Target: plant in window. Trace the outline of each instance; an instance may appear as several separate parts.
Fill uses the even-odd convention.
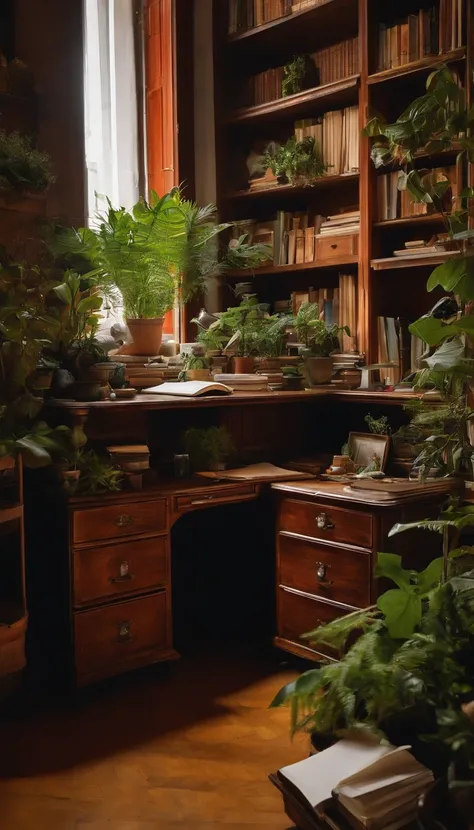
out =
[[[283,146],[273,142],[268,145],[263,156],[263,166],[271,169],[275,176],[289,180],[291,184],[296,185],[310,186],[317,179],[326,175],[329,166],[324,163],[321,149],[313,137],[304,138],[301,142],[297,141],[296,137],[292,136]]]
[[[21,191],[32,191],[41,192],[45,190],[56,181],[53,171],[51,160],[48,154],[35,148],[32,139],[17,132],[7,133],[0,129],[0,188]]]
[[[114,209],[109,201],[107,213],[98,217],[98,226],[94,229],[84,228],[74,232],[62,231],[55,243],[56,253],[85,259],[98,287],[114,301],[117,288],[122,296],[126,318],[134,341],[132,351],[139,354],[156,355],[160,348],[164,315],[174,307],[175,302],[184,303],[197,293],[204,291],[209,283],[225,269],[225,258],[220,260],[218,238],[230,225],[216,223],[216,208],[212,205],[201,207],[183,198],[179,189],[175,188],[160,198],[153,192],[150,202],[140,201],[129,212],[122,208]],[[239,247],[242,258],[245,250],[248,262],[252,261],[253,248],[242,242]],[[257,259],[262,255],[259,249]]]

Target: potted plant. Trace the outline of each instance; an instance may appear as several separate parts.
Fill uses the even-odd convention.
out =
[[[82,257],[95,277],[96,284],[115,305],[122,299],[126,320],[134,342],[122,348],[122,352],[157,356],[161,345],[164,315],[173,309],[176,302],[184,303],[196,294],[205,290],[209,282],[220,274],[226,268],[226,257],[219,258],[218,236],[231,225],[216,223],[216,208],[212,205],[201,207],[183,198],[179,189],[175,188],[160,198],[153,192],[150,202],[140,201],[128,212],[123,209],[114,209],[109,201],[107,212],[98,218],[98,226],[94,229],[81,229],[76,232],[61,230],[55,243],[56,252],[68,257]],[[253,248],[242,243],[238,246],[242,258],[247,257],[248,268],[252,265]]]
[[[41,355],[38,361],[35,369],[28,379],[28,385],[34,394],[43,394],[52,387],[54,372],[59,366],[59,362],[55,359]]]
[[[313,137],[307,137],[299,142],[293,135],[283,146],[274,142],[270,143],[265,150],[263,158],[263,166],[269,168],[278,179],[289,182],[295,186],[311,186],[315,180],[326,175],[329,167],[324,162],[322,152],[320,147]]]
[[[77,490],[80,495],[87,496],[92,496],[106,491],[116,492],[121,489],[123,476],[122,471],[112,464],[106,459],[102,458],[92,450],[80,450],[77,456],[76,464],[79,475]]]
[[[216,471],[225,469],[227,461],[235,454],[235,447],[228,430],[224,427],[214,427],[204,429],[192,428],[186,431],[184,438],[185,449],[189,455],[192,469],[196,471],[211,470]]]
[[[291,366],[282,366],[283,382],[283,388],[289,391],[297,391],[301,389],[303,384],[303,377],[299,366],[291,365]]]
[[[292,322],[291,317],[286,315],[282,316],[274,315],[275,316],[266,317],[261,320],[256,332],[255,343],[259,368],[261,370],[279,370],[281,365],[280,358],[283,352],[285,345],[289,328]]]
[[[35,148],[31,138],[21,135],[17,132],[8,133],[0,129],[0,190],[41,193],[57,180],[53,173],[51,160],[48,154]]]
[[[302,355],[304,359],[309,386],[313,386],[327,383],[331,378],[333,371],[333,361],[331,354],[340,348],[340,335],[344,332],[349,335],[348,327],[340,327],[335,324],[327,325],[325,321],[320,318],[318,303],[305,302],[301,304],[293,321],[297,334],[299,342],[303,344]]]
[[[225,349],[227,354],[231,349],[235,352],[234,363],[234,371],[238,374],[250,374],[254,372],[255,366],[255,355],[257,351],[259,334],[262,329],[262,321],[265,317],[268,308],[267,304],[260,304],[255,297],[241,302],[239,306],[229,308],[218,315],[220,330],[229,332],[230,338]]]
[[[191,354],[184,356],[182,364],[182,370],[179,376],[180,380],[199,381],[206,381],[210,379],[209,362],[204,356]]]

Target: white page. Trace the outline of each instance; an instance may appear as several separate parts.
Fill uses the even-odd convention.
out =
[[[361,770],[371,766],[386,755],[394,751],[391,745],[384,746],[377,743],[344,739],[327,749],[311,757],[281,769],[280,773],[299,790],[314,808],[326,800],[332,798],[332,793],[342,779],[352,776]]]
[[[430,771],[422,765],[404,748],[399,748],[398,751],[388,754],[373,767],[364,769],[349,778],[340,781],[336,789],[338,793],[351,797],[357,797],[375,790],[389,787],[395,785],[398,781],[402,781],[417,775],[426,774],[430,775]]]
[[[168,395],[193,397],[211,387],[212,391],[218,394],[224,392],[230,394],[234,391],[223,384],[205,381],[187,381],[183,382],[165,383],[157,386],[144,389],[143,392],[161,395]]]

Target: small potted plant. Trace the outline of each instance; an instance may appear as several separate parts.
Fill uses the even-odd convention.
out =
[[[36,364],[36,368],[31,375],[27,378],[28,385],[34,394],[38,394],[43,395],[52,386],[54,373],[59,366],[58,361],[52,358],[46,357],[42,355]]]
[[[281,363],[280,358],[283,352],[286,341],[288,329],[291,324],[291,319],[287,316],[281,316],[275,315],[261,320],[256,332],[255,341],[255,346],[257,353],[258,366],[261,371],[276,371],[280,369]]]
[[[328,383],[333,373],[333,359],[331,355],[340,348],[339,338],[342,333],[351,334],[346,326],[341,327],[335,324],[327,325],[325,321],[320,319],[318,303],[305,302],[301,305],[293,322],[299,341],[303,344],[301,353],[304,359],[308,382],[312,386]]]
[[[324,162],[320,146],[313,137],[307,137],[299,142],[293,135],[284,146],[273,142],[268,145],[263,156],[263,164],[270,169],[279,180],[288,181],[295,186],[311,186],[315,180],[326,175],[329,167]]]
[[[211,470],[216,471],[225,469],[227,462],[235,453],[235,448],[231,437],[226,427],[213,427],[206,429],[191,428],[185,433],[184,440],[186,451],[189,455],[192,468],[196,471]]]
[[[298,391],[302,389],[303,382],[303,378],[300,367],[296,365],[282,366],[283,382],[283,389],[290,391]]]
[[[255,369],[255,358],[258,348],[258,341],[262,328],[262,322],[269,307],[265,304],[260,304],[256,298],[244,300],[239,306],[230,308],[219,314],[219,323],[223,331],[228,331],[231,336],[225,348],[227,355],[231,349],[234,353],[234,373],[239,374],[252,374]]]
[[[182,364],[182,369],[179,376],[179,380],[200,381],[206,381],[210,379],[209,362],[204,356],[191,354],[184,356]]]

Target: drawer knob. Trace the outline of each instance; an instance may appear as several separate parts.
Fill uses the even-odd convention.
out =
[[[131,631],[132,621],[130,620],[126,620],[118,623],[118,642],[124,643],[132,641],[132,635]]]
[[[316,574],[319,582],[324,584],[327,586],[333,585],[331,580],[327,580],[326,576],[327,570],[330,566],[326,565],[320,562],[316,564],[317,569]]]
[[[333,249],[337,249],[338,246],[336,242],[335,244],[331,244],[331,248]]]
[[[216,498],[215,497],[214,495],[207,495],[199,499],[195,500],[191,502],[191,505],[199,505],[204,504]]]
[[[317,515],[316,518],[317,527],[321,530],[326,529],[333,529],[334,525],[331,519],[328,514],[323,512]]]
[[[120,565],[119,572],[119,576],[109,578],[109,583],[113,584],[133,581],[135,578],[135,574],[130,574],[129,569],[129,564],[127,561],[123,561]]]
[[[114,524],[118,527],[126,527],[132,525],[134,521],[133,517],[129,514],[124,513],[116,517]]]

